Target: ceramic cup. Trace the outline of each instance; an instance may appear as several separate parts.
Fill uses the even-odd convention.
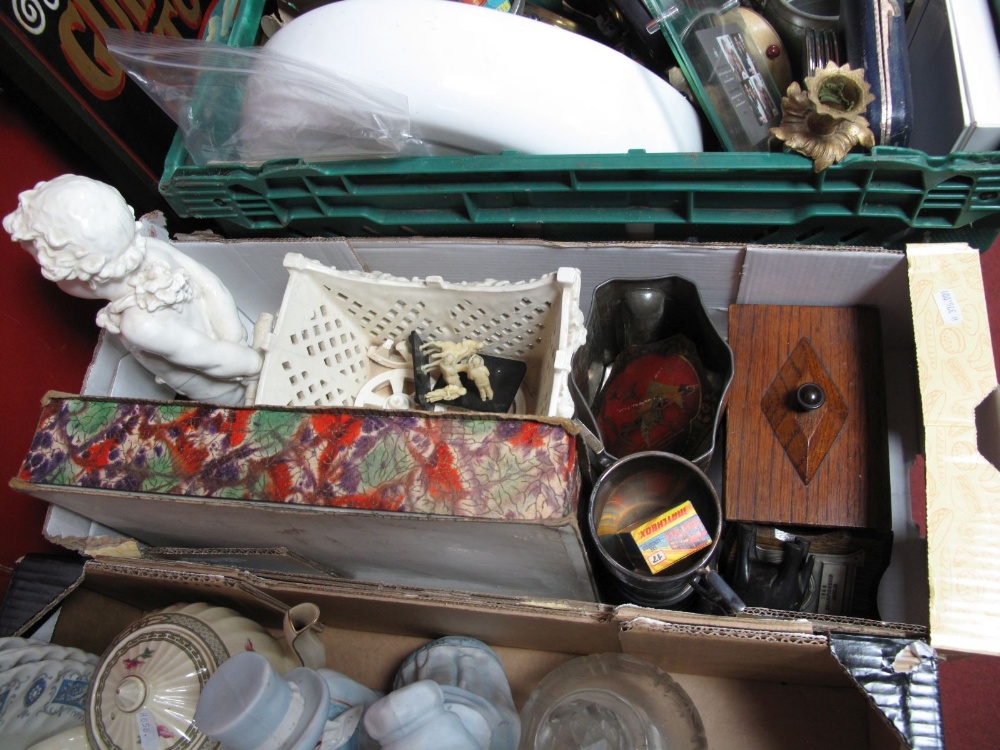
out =
[[[520,733],[520,721],[505,672],[497,654],[480,640],[459,636],[447,636],[430,642],[413,652],[400,667],[394,680],[392,692],[371,707],[364,719],[370,735],[385,745],[402,748],[423,747],[416,739],[425,734],[447,736],[451,747],[490,750],[515,750]],[[454,726],[450,716],[458,717],[461,726]]]
[[[329,687],[315,670],[301,668],[292,670],[282,677],[264,657],[254,652],[245,652],[233,656],[212,675],[201,695],[195,715],[195,723],[201,732],[219,742],[228,750],[313,750],[322,735],[329,711]]]
[[[592,488],[587,516],[589,535],[599,558],[619,591],[630,602],[651,607],[682,608],[697,590],[730,613],[742,610],[744,605],[714,569],[714,556],[721,535],[723,519],[720,499],[708,477],[692,462],[673,454],[658,452],[640,452],[620,459],[599,477]],[[638,522],[645,521],[690,500],[712,542],[656,574],[638,568],[626,553],[617,534]]]
[[[324,750],[357,750],[362,747],[370,747],[371,743],[361,727],[363,711],[382,697],[382,693],[372,690],[335,670],[299,668],[280,676],[266,659],[251,651],[234,656],[221,666],[209,680],[199,700],[195,715],[195,723],[201,732],[219,742],[228,750],[312,750],[320,738]]]

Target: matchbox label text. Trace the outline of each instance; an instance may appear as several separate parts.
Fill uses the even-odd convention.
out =
[[[636,530],[634,535],[639,543],[648,537],[659,532],[691,515],[694,511],[690,504],[685,504],[667,514],[660,516],[655,522]]]

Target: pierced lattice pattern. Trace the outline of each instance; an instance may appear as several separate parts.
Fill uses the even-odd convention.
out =
[[[293,253],[286,258],[289,280],[282,305],[265,348],[265,361],[254,403],[259,404],[350,406],[367,381],[377,373],[367,355],[368,347],[406,340],[414,330],[426,341],[474,339],[483,343],[486,352],[526,362],[529,370],[522,388],[531,397],[525,407],[532,414],[570,416],[556,411],[556,402],[570,403],[564,381],[554,388],[554,379],[566,376],[551,365],[556,359],[569,361],[582,331],[582,315],[579,310],[579,272],[556,274],[525,282],[494,282],[450,284],[437,279],[402,279],[381,274],[337,271]]]

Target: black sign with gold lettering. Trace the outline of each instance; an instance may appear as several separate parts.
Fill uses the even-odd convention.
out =
[[[137,210],[162,207],[142,204],[152,201],[177,126],[129,77],[108,51],[103,38],[104,29],[123,29],[181,38],[205,38],[209,20],[227,15],[223,23],[212,23],[212,28],[233,28],[233,14],[247,12],[249,3],[211,0],[0,0],[0,62],[6,75],[70,134],[79,146],[105,168],[129,201],[138,203]]]

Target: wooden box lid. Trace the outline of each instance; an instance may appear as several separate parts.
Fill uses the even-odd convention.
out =
[[[734,352],[735,372],[728,406],[724,500],[726,519],[761,523],[880,528],[891,527],[883,369],[879,314],[875,308],[772,305],[734,305],[729,308],[729,342]]]

